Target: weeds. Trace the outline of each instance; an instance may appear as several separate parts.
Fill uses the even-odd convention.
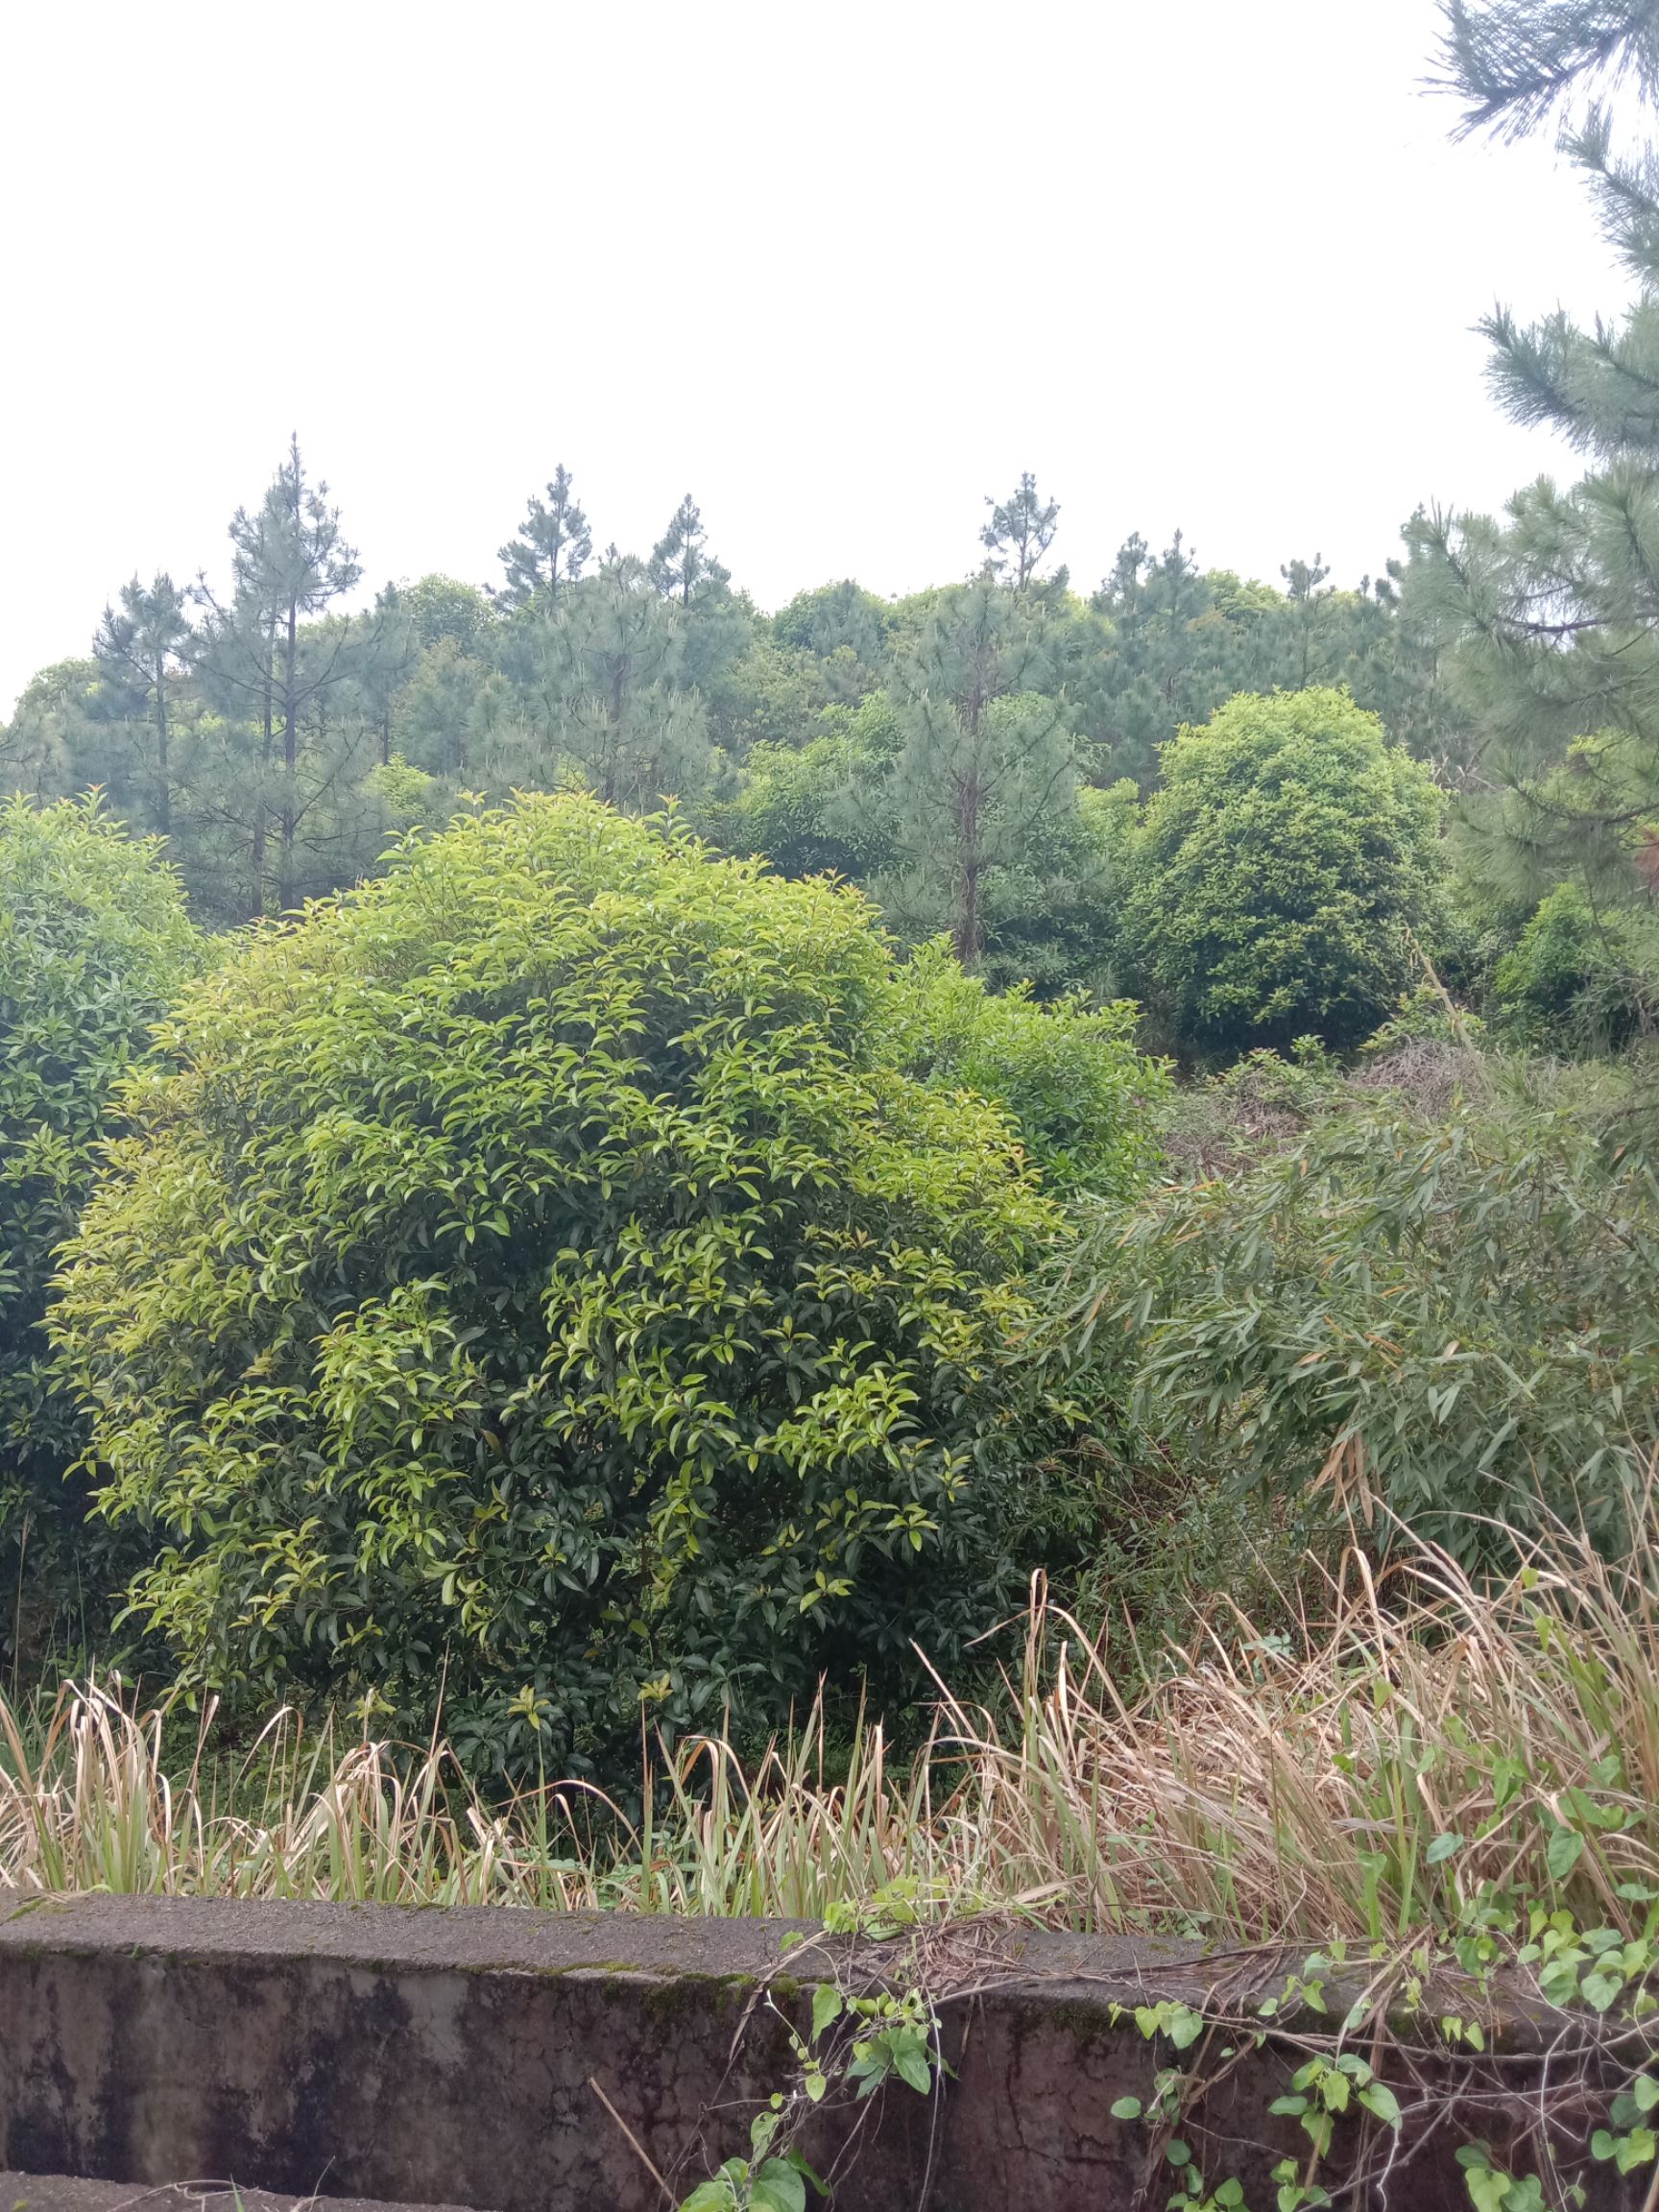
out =
[[[1242,1615],[1211,1621],[1128,1702],[1115,1690],[1110,1649],[1035,1591],[1021,1660],[996,1701],[971,1706],[941,1686],[930,1738],[917,1758],[896,1764],[879,1722],[862,1724],[833,1767],[821,1707],[747,1768],[725,1734],[690,1740],[647,1761],[638,1823],[583,1785],[549,1785],[493,1804],[477,1792],[440,1742],[422,1750],[306,1732],[293,1713],[278,1714],[239,1767],[214,1756],[209,1724],[187,1760],[165,1759],[163,1711],[132,1712],[114,1684],[67,1687],[44,1714],[0,1705],[0,1890],[41,1894],[83,1890],[769,1914],[824,1921],[878,1896],[907,1895],[922,1918],[993,1908],[1084,1931],[1188,1934],[1217,1944],[1407,1941],[1418,1930],[1455,1930],[1486,1896],[1536,1899],[1633,1935],[1659,1882],[1659,1545],[1650,1509],[1622,1563],[1557,1532],[1506,1583],[1483,1586],[1433,1547],[1399,1551],[1382,1581],[1355,1548],[1288,1633],[1262,1634]]]

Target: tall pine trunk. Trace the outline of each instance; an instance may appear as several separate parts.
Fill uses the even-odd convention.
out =
[[[959,963],[971,973],[976,971],[982,949],[981,894],[982,866],[978,839],[981,801],[979,779],[975,768],[959,786],[956,810],[960,863],[960,892],[953,945]]]
[[[264,915],[267,838],[266,789],[274,739],[274,670],[276,621],[274,613],[266,629],[266,648],[263,664],[261,737],[254,802],[251,864],[251,906],[253,917]]]
[[[979,836],[984,797],[980,748],[982,720],[988,689],[981,656],[976,656],[973,683],[961,716],[968,741],[968,769],[956,781],[956,829],[958,840],[960,896],[953,944],[959,963],[971,973],[976,972],[982,949],[981,894],[982,862]]]
[[[297,905],[295,849],[298,814],[297,633],[298,603],[291,599],[288,606],[283,676],[283,724],[282,800],[278,880],[278,910],[286,914]]]
[[[157,655],[155,675],[156,712],[158,787],[156,805],[156,823],[159,833],[164,837],[171,834],[169,744],[165,684],[165,658]]]
[[[608,754],[606,777],[602,795],[607,805],[615,805],[617,781],[617,771],[622,744],[622,706],[627,664],[619,656],[613,662],[610,703],[612,734]]]

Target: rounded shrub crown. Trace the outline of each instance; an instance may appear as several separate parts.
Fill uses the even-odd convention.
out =
[[[716,1719],[727,1697],[763,1714],[832,1672],[949,1649],[998,1601],[993,1355],[1024,1312],[1011,1280],[1053,1223],[998,1108],[932,1093],[880,1063],[890,950],[858,896],[713,857],[671,821],[627,821],[588,798],[556,795],[409,840],[388,876],[258,936],[191,994],[166,1037],[175,1071],[137,1082],[127,1099],[135,1132],[118,1145],[67,1265],[57,1327],[91,1413],[108,1510],[155,1523],[163,1548],[133,1594],[198,1679],[370,1697],[398,1716],[428,1715],[442,1679],[448,1724],[481,1761],[635,1760],[641,1719]]]
[[[1164,786],[1148,802],[1125,923],[1138,970],[1184,1041],[1204,1051],[1286,1046],[1305,1033],[1341,1048],[1359,1043],[1394,1007],[1414,973],[1407,929],[1426,922],[1438,871],[1436,794],[1425,768],[1385,740],[1381,724],[1340,689],[1235,697],[1202,728],[1185,728],[1163,751]]]

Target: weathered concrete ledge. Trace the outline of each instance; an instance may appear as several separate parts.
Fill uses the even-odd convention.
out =
[[[646,2160],[681,2194],[746,2142],[754,2104],[792,2080],[786,2020],[804,2018],[810,1984],[847,1972],[850,1947],[790,1923],[545,1913],[502,1908],[443,1910],[91,1897],[15,1909],[0,1922],[0,2166],[30,2176],[79,2176],[147,2187],[208,2176],[273,2193],[505,2212],[660,2212],[666,2200]],[[935,2102],[898,2087],[887,2094],[835,2199],[838,2212],[1101,2212],[1167,2199],[1168,2176],[1146,2174],[1146,2129],[1111,2116],[1115,2099],[1148,2095],[1155,2065],[1166,2062],[1115,2008],[1168,1998],[1200,2003],[1224,1971],[1192,1950],[967,1927],[930,1957],[954,2076]],[[1286,2081],[1285,2056],[1248,2048],[1206,2106],[1203,2126],[1254,2201],[1270,2205],[1269,2165],[1303,2143],[1292,2122],[1266,2111]],[[1426,2212],[1468,2203],[1451,2135],[1393,2182],[1388,2201]],[[1540,2024],[1522,2014],[1508,2024],[1515,2090],[1523,2100]],[[808,2153],[831,2163],[840,2123],[830,2117]]]
[[[364,2200],[314,2197],[300,2199],[240,2186],[229,2179],[202,2176],[163,2187],[144,2190],[137,2202],[132,2183],[63,2176],[41,2176],[0,2170],[0,2202],[11,2212],[470,2212],[464,2207],[388,2205]]]

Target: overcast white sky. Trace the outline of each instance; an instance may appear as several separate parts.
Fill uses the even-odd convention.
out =
[[[1472,323],[1495,297],[1590,313],[1622,298],[1575,182],[1546,147],[1449,146],[1447,104],[1418,94],[1438,20],[1432,0],[479,0],[470,8],[359,0],[132,5],[0,6],[0,715],[35,667],[84,650],[103,603],[132,571],[224,574],[227,517],[262,492],[292,426],[337,496],[372,584],[437,569],[480,581],[556,460],[572,467],[597,538],[645,550],[686,488],[701,500],[714,548],[764,606],[842,573],[888,594],[966,572],[983,500],[1029,467],[1063,504],[1061,552],[1091,586],[1131,528],[1160,544],[1180,525],[1204,562],[1275,578],[1282,561],[1322,550],[1339,583],[1378,570],[1417,501],[1490,506],[1555,456],[1493,415]]]

